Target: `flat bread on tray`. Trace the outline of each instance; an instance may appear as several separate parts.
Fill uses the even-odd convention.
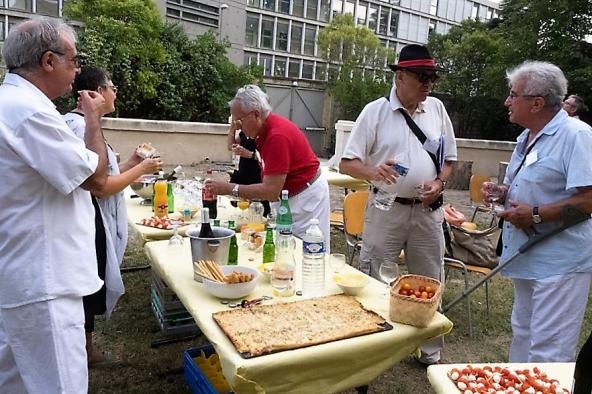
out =
[[[340,294],[293,302],[268,305],[259,305],[248,308],[237,309],[213,313],[213,318],[225,333],[242,357],[249,358],[280,351],[310,346],[352,337],[359,336],[392,329],[391,325],[382,317],[375,312],[367,310],[353,297]]]

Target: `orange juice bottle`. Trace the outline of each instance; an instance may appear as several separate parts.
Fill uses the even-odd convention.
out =
[[[158,180],[154,185],[154,200],[153,200],[155,216],[159,217],[163,217],[167,216],[168,212],[168,206],[167,183],[165,180]]]

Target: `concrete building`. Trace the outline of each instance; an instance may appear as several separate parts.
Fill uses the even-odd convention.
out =
[[[329,145],[329,138],[324,131],[333,125],[331,104],[325,98],[326,64],[319,56],[316,40],[320,30],[329,23],[335,14],[351,13],[358,25],[366,26],[375,32],[385,47],[391,48],[398,53],[402,46],[411,43],[426,43],[430,32],[447,33],[450,28],[465,19],[478,17],[482,20],[489,20],[498,16],[499,6],[496,2],[485,0],[242,0],[154,0],[165,20],[172,23],[180,23],[191,38],[213,29],[221,40],[227,40],[231,44],[227,55],[235,65],[249,64],[254,62],[263,67],[265,85],[275,111],[291,119],[301,127],[307,134],[317,154],[324,155]],[[13,23],[34,13],[60,17],[65,0],[0,0],[0,45]]]

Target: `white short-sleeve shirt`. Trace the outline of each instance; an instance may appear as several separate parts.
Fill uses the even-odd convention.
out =
[[[8,308],[51,299],[61,296],[82,296],[96,292],[103,285],[98,276],[94,240],[94,212],[89,192],[79,187],[97,168],[99,156],[86,148],[84,144],[67,126],[51,101],[30,82],[13,73],[7,73],[0,90],[0,196],[0,307]]]
[[[407,124],[404,117],[398,109],[403,108],[396,94],[396,89],[394,86],[390,93],[389,100],[383,97],[367,104],[358,117],[353,128],[341,158],[352,159],[360,159],[364,164],[375,166],[384,162],[389,159],[406,162],[410,168],[406,177],[397,183],[397,192],[399,196],[410,198],[417,196],[416,186],[422,182],[433,180],[437,176],[435,166],[429,155]],[[443,140],[444,144],[443,160],[448,161],[453,161],[457,160],[456,142],[451,121],[442,102],[434,97],[428,97],[418,107],[412,118],[429,140]],[[379,182],[372,182],[378,187],[385,187]]]

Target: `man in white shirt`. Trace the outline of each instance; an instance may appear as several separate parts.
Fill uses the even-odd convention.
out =
[[[102,191],[107,177],[107,153],[100,125],[100,109],[105,100],[96,92],[80,92],[80,102],[86,111],[86,141],[81,141],[68,127],[51,101],[69,92],[79,67],[74,30],[62,22],[42,18],[23,22],[13,27],[5,40],[2,52],[8,71],[0,88],[0,195],[0,319],[0,393],[85,393],[88,389],[88,377],[82,297],[98,290],[103,282],[98,278],[94,244],[94,212],[88,190]]]
[[[422,275],[442,280],[444,248],[444,238],[442,228],[443,215],[440,198],[451,172],[452,161],[457,159],[456,145],[451,121],[441,101],[428,96],[438,78],[437,71],[442,71],[423,45],[406,45],[401,51],[397,64],[388,66],[395,72],[394,85],[388,98],[381,98],[370,103],[363,109],[356,121],[340,162],[340,171],[356,178],[369,180],[373,185],[365,213],[365,222],[360,260],[371,261],[370,275],[380,280],[379,268],[383,260],[394,261],[404,249],[408,273]],[[433,364],[439,362],[443,339],[436,339],[422,346],[420,362],[424,364]],[[390,207],[375,203],[380,189],[396,192],[397,196]],[[427,139],[423,144],[412,131],[406,117],[415,122]],[[397,173],[392,166],[398,162],[409,166],[407,174]],[[420,194],[418,187],[422,185]]]

